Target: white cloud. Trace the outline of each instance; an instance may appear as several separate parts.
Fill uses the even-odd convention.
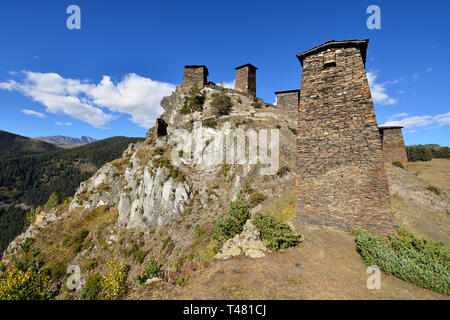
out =
[[[151,127],[154,123],[155,118],[163,112],[160,102],[163,97],[169,95],[176,87],[171,84],[152,80],[133,73],[127,75],[119,82],[115,84],[108,75],[104,77],[97,85],[87,80],[67,79],[55,73],[39,73],[26,71],[22,73],[25,77],[21,81],[9,80],[5,82],[0,82],[0,89],[21,92],[26,96],[46,106],[48,112],[55,114],[65,114],[99,128],[105,128],[109,121],[117,117],[117,113],[129,114],[131,121],[145,128]]]
[[[412,77],[412,81],[413,83],[417,81],[420,77],[419,73],[415,72]]]
[[[391,116],[390,115],[390,119],[394,119],[404,117],[406,117],[410,114],[406,113],[399,113],[395,114]]]
[[[73,124],[70,122],[56,122],[54,123],[58,126],[70,126]]]
[[[384,83],[377,83],[376,80],[378,76],[377,76],[376,72],[367,72],[367,76],[369,84],[371,91],[372,98],[374,102],[374,103],[378,103],[384,105],[393,105],[397,103],[397,100],[391,97],[386,93],[387,85],[396,84],[398,83],[398,80],[389,81]]]
[[[441,126],[450,125],[450,112],[436,115],[432,116],[430,115],[418,116],[404,117],[403,119],[397,120],[390,120],[383,124],[383,126],[402,126],[405,128],[424,127],[437,126]],[[390,119],[393,119],[395,115],[390,117]]]
[[[40,118],[46,118],[46,115],[43,113],[28,109],[22,109],[21,112],[27,115],[34,116]]]
[[[427,68],[426,72],[432,72],[433,69],[430,67],[428,68]]]
[[[235,80],[231,80],[233,81],[225,82],[220,82],[219,85],[224,87],[225,88],[234,89],[235,85]]]

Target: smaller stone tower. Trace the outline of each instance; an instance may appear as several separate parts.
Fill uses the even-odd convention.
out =
[[[252,96],[256,96],[256,72],[257,68],[251,64],[247,63],[247,64],[236,67],[236,71],[235,90],[237,90],[251,95]]]
[[[379,128],[382,145],[385,161],[391,163],[395,161],[399,161],[403,164],[404,168],[407,168],[408,164],[406,149],[403,138],[402,131],[403,127],[399,126],[380,126]]]
[[[192,85],[195,81],[198,81],[198,84],[199,88],[203,88],[207,83],[207,78],[209,74],[207,67],[203,65],[186,65],[185,68],[183,80],[183,89],[187,91],[189,90]]]
[[[298,89],[294,89],[296,90],[280,91],[274,93],[277,95],[277,107],[282,108],[289,113],[287,114],[297,119],[298,113],[298,109],[300,97],[300,90]]]

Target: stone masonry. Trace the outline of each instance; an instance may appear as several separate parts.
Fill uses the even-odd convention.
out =
[[[331,41],[297,55],[303,68],[301,84],[300,103],[298,115],[297,148],[296,219],[301,222],[330,227],[346,231],[360,228],[382,234],[390,233],[393,227],[391,207],[388,184],[379,131],[377,126],[371,94],[365,70],[365,64],[368,39],[364,40]]]
[[[385,161],[391,163],[395,161],[399,161],[403,164],[404,168],[407,168],[408,164],[406,149],[404,142],[402,132],[402,126],[383,126],[379,128],[381,138],[383,153],[384,153]]]
[[[235,90],[248,94],[252,96],[256,96],[256,72],[257,68],[250,64],[246,64],[235,68],[236,69]]]
[[[283,108],[287,113],[289,117],[296,118],[298,117],[298,110],[300,95],[300,90],[296,89],[298,90],[279,91],[274,93],[277,95],[277,105],[279,108]]]
[[[208,84],[207,78],[209,74],[207,67],[203,65],[186,65],[185,67],[183,81],[183,89],[187,91],[189,91],[190,88],[195,81],[199,82],[198,83],[199,88],[202,88]]]

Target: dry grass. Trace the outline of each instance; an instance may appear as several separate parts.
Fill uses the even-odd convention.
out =
[[[445,189],[450,194],[450,159],[432,159],[431,161],[421,162],[410,162],[408,165],[408,171],[416,173],[418,177],[427,181],[432,185]]]

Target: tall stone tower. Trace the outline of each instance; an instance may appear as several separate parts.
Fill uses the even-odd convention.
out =
[[[256,72],[257,68],[250,64],[246,64],[235,68],[236,69],[235,90],[237,90],[251,95],[252,96],[256,96]]]
[[[366,53],[368,42],[367,40],[330,41],[297,55],[303,68],[298,117],[297,154],[296,219],[301,222],[326,226],[346,231],[359,228],[383,234],[392,231],[392,214],[388,184],[381,143],[365,68]]]
[[[198,83],[199,88],[203,88],[207,83],[207,78],[209,74],[207,67],[203,65],[186,65],[185,67],[183,81],[183,89],[187,91],[188,91],[194,82],[197,81]]]
[[[379,129],[381,138],[383,153],[384,153],[385,161],[391,163],[395,161],[400,161],[403,165],[406,169],[408,165],[408,160],[405,146],[402,133],[402,126],[380,126]]]

